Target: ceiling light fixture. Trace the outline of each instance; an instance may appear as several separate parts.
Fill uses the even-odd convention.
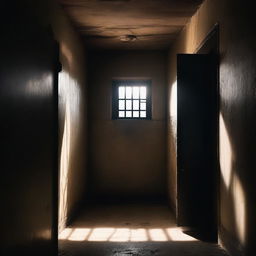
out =
[[[120,36],[120,41],[125,42],[132,42],[137,40],[137,36],[135,35],[130,35],[132,34],[128,35]]]

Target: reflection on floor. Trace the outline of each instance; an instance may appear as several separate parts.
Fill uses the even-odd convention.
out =
[[[182,229],[175,226],[175,222],[167,206],[159,205],[144,205],[128,204],[130,205],[108,206],[94,206],[86,209],[82,212],[77,220],[70,226],[65,229],[59,236],[59,241],[60,255],[71,256],[125,256],[159,255],[184,256],[196,255],[218,256],[227,255],[223,250],[216,245],[202,242],[182,232]]]

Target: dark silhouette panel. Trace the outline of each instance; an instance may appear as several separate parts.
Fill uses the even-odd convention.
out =
[[[1,235],[0,255],[56,255],[57,249],[57,204],[57,121],[57,99],[58,95],[57,80],[58,48],[49,27],[40,25],[30,11],[26,11],[18,5],[12,8],[14,19],[4,27],[2,42],[0,82],[0,98],[1,136],[2,153],[1,162],[1,184],[0,189],[2,197],[1,203]],[[10,8],[5,8],[6,14]]]
[[[216,187],[217,167],[217,150],[216,143],[217,139],[216,135],[217,131],[216,112],[216,78],[215,59],[214,55],[188,54],[180,54],[177,58],[177,83],[178,105],[177,147],[178,189],[178,224],[189,227],[191,231],[201,239],[215,241],[217,238],[217,216],[216,203],[217,191]]]

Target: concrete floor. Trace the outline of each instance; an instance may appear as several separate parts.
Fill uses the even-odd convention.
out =
[[[177,228],[173,217],[168,207],[161,205],[150,205],[126,204],[128,205],[93,206],[82,211],[76,220],[59,235],[59,255],[64,256],[159,256],[227,256],[226,252],[216,244],[208,243],[200,241],[182,232],[181,228]]]

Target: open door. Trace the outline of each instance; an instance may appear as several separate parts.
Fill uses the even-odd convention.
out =
[[[179,54],[177,57],[177,86],[178,108],[177,141],[177,168],[178,172],[177,176],[178,196],[178,225],[185,226],[202,240],[213,241],[217,240],[217,173],[217,93],[216,60],[215,55],[207,54]]]

